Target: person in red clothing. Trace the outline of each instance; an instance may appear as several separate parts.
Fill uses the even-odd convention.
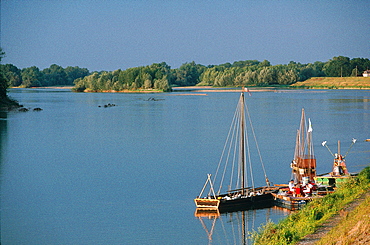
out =
[[[300,183],[299,183],[295,186],[294,191],[294,196],[297,197],[301,197],[302,195],[302,187]]]

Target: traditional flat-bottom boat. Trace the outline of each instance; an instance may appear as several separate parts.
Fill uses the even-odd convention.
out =
[[[259,194],[254,195],[254,194],[249,195],[235,194],[217,195],[219,196],[212,197],[196,198],[194,199],[197,209],[202,211],[211,210],[215,209],[222,213],[227,212],[244,211],[244,210],[264,208],[272,207],[274,205],[272,193],[278,190],[276,188],[271,188],[271,191],[265,190]]]
[[[213,179],[209,173],[207,180],[199,196],[194,199],[197,209],[210,210],[217,209],[221,212],[231,212],[259,208],[269,207],[273,206],[273,197],[271,193],[278,190],[278,188],[270,186],[262,160],[257,142],[255,148],[257,150],[265,176],[266,186],[262,187],[255,187],[252,172],[250,144],[248,138],[248,132],[253,135],[254,141],[256,138],[250,117],[248,109],[245,102],[243,91],[240,96],[238,105],[234,117],[232,125],[230,129],[220,161]],[[228,189],[225,193],[220,195],[224,180],[226,179],[225,175],[227,167],[231,168]],[[251,187],[247,187],[247,169],[249,169],[249,178],[252,183]],[[216,193],[214,189],[214,184],[216,180],[220,187]],[[249,131],[247,128],[245,114],[247,114],[249,119]],[[209,190],[205,197],[202,197],[207,186]],[[217,179],[220,169],[221,177]],[[235,189],[230,188],[235,185]]]
[[[241,196],[233,198],[227,196],[223,197],[220,201],[219,209],[221,213],[228,212],[243,211],[253,209],[268,208],[273,206],[274,204],[273,199],[272,192],[277,190],[273,188],[273,191],[269,192],[270,191],[266,191],[262,192],[265,194],[260,194],[248,196]]]

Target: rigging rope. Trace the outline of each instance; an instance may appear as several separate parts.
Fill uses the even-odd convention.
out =
[[[264,174],[266,182],[266,183],[268,186],[270,185],[268,179],[265,168],[262,158],[262,156],[260,152],[259,146],[257,141],[254,129],[251,119],[248,106],[247,107],[247,103],[245,106],[248,117],[249,122],[254,139],[258,153],[262,167]]]
[[[241,98],[236,107],[231,125],[230,125],[226,141],[224,145],[222,153],[217,167],[216,172],[213,178],[213,183],[216,183],[216,179],[220,178],[220,184],[216,195],[219,195],[223,186],[223,182],[225,181],[225,178],[227,167],[230,164],[229,161],[232,161],[231,165],[232,165],[231,175],[229,189],[233,187],[233,178],[235,174],[236,162],[241,159],[237,159],[237,151],[242,149],[238,149],[238,136],[240,141],[240,136],[241,134],[239,125],[242,123],[240,119],[241,115]],[[249,126],[253,136],[266,182],[269,187],[270,184],[268,180],[265,167],[262,158],[260,150],[255,133],[252,122],[248,107],[246,103],[244,103],[244,110],[248,117]],[[244,136],[245,145],[244,151],[247,152],[247,156],[249,164],[249,173],[253,188],[255,188],[251,156],[251,152],[249,142],[248,131],[246,128]],[[240,182],[242,177],[241,174],[241,164],[247,164],[247,159],[243,159],[246,162],[238,164],[238,171],[237,179],[235,183],[235,189],[240,189]],[[246,181],[246,186],[248,186],[248,174],[246,173],[244,177]],[[232,151],[234,156],[230,157]],[[221,166],[222,162],[226,165]],[[222,175],[220,172],[222,170]],[[221,177],[219,177],[219,172]]]
[[[214,177],[214,183],[216,183],[217,176],[221,166],[221,164],[224,158],[225,151],[230,142],[232,142],[234,137],[235,127],[232,126],[235,125],[235,121],[237,120],[237,109],[234,113],[233,119],[229,129],[226,141],[224,145],[222,153],[216,170],[216,173]],[[220,183],[219,190],[217,191],[217,195],[219,195],[222,188],[223,183],[225,175],[225,167],[222,175]],[[230,150],[230,145],[228,151],[229,152]],[[231,140],[230,138],[231,136]]]

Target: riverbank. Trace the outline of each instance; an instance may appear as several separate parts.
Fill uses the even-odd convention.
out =
[[[365,206],[370,202],[368,195],[370,190],[370,166],[362,170],[358,176],[350,179],[339,187],[335,192],[324,197],[318,200],[313,201],[308,204],[301,210],[292,214],[277,224],[269,222],[251,235],[256,245],[257,244],[312,244],[316,242],[326,235],[326,232],[333,230],[334,233],[337,228],[334,221],[338,219],[337,224],[345,229],[342,233],[347,233],[353,230],[353,233],[361,233],[361,226],[354,222],[357,216],[354,210],[358,205]],[[337,241],[342,238],[335,233],[332,237],[328,238],[330,242]],[[364,215],[368,215],[368,213],[358,212],[358,216]],[[369,216],[367,216],[367,222],[364,218],[363,221],[369,223]],[[346,217],[355,217],[352,221]],[[329,244],[325,242],[321,244]],[[341,217],[344,217],[343,222]],[[362,210],[360,208],[355,210]]]
[[[310,79],[290,85],[290,87],[295,88],[318,89],[370,89],[370,77],[312,77]]]
[[[22,107],[18,102],[12,99],[7,96],[5,98],[1,98],[0,101],[0,111],[8,111]]]
[[[370,189],[367,192],[341,210],[335,215],[324,223],[316,232],[308,235],[295,245],[320,245],[333,244],[333,242],[340,244],[370,244]]]
[[[272,91],[282,89],[370,89],[370,77],[313,77],[309,79],[301,82],[297,82],[291,85],[278,85],[263,87],[247,86],[251,92]],[[173,92],[184,90],[195,90],[198,92],[233,92],[237,91],[239,92],[237,87],[222,87],[202,86],[187,86],[183,87],[172,87]],[[110,90],[99,90],[97,91],[89,89],[84,90],[79,92],[106,92],[113,93],[111,92],[122,93],[159,93],[164,91],[153,89],[148,89],[128,90],[128,89],[120,91]],[[31,88],[46,89],[69,89],[74,91],[75,87],[68,85],[68,86],[59,85],[61,86],[35,87]]]

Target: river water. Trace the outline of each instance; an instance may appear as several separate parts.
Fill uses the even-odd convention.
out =
[[[92,93],[74,93],[64,89],[9,89],[9,95],[28,108],[41,107],[43,111],[15,112],[1,113],[0,128],[1,152],[1,244],[209,244],[239,244],[241,213],[223,215],[215,220],[211,217],[195,217],[194,197],[198,195],[206,179],[206,174],[215,171],[239,96],[236,92],[188,91],[154,94]],[[342,154],[347,151],[353,137],[359,139],[347,156],[347,166],[350,172],[358,172],[370,163],[370,142],[365,142],[370,136],[370,90],[279,90],[254,92],[246,97],[268,177],[274,183],[287,183],[290,178],[290,164],[294,151],[296,131],[299,125],[301,109],[305,108],[306,116],[311,118],[318,173],[331,172],[332,157],[326,148],[320,145],[325,140],[334,153],[337,149],[337,140],[341,141]],[[286,210],[272,208],[245,212],[242,216],[247,220],[247,231],[255,230],[269,219],[276,222],[288,214]],[[256,180],[256,185],[264,185],[263,173],[255,169]],[[104,108],[108,103],[116,105]]]

